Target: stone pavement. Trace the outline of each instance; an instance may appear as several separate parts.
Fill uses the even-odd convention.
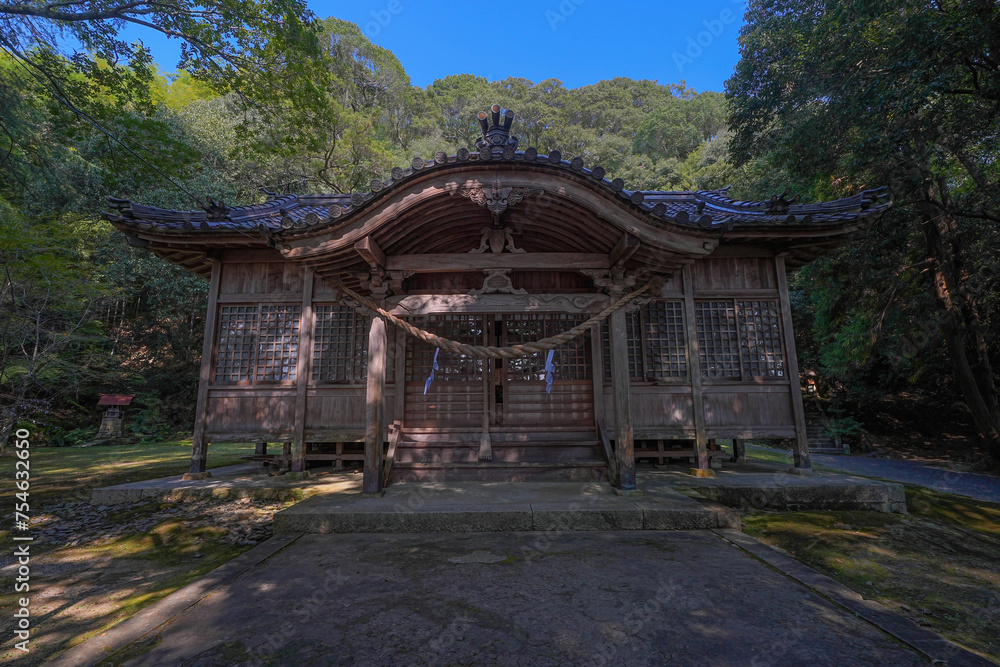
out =
[[[695,500],[645,475],[639,483],[642,495],[618,496],[607,482],[483,482],[409,483],[389,486],[382,497],[365,497],[358,493],[321,494],[313,496],[275,515],[274,524],[276,533],[355,533],[360,532],[383,533],[517,531],[546,530],[674,530],[739,527],[741,521],[737,512],[712,502]]]
[[[965,496],[979,500],[996,503],[1000,503],[1000,477],[945,469],[932,466],[919,461],[876,458],[857,456],[812,455],[813,463],[842,472],[854,475],[861,475],[921,486],[931,489]]]
[[[918,640],[903,644],[838,601],[838,592],[807,581],[809,574],[786,575],[780,559],[766,564],[740,541],[746,540],[768,549],[735,531],[547,532],[328,535],[278,536],[244,554],[243,573],[218,575],[214,589],[200,581],[148,609],[145,623],[132,619],[61,656],[53,665],[85,665],[107,658],[114,664],[159,666],[274,665],[667,665],[926,665],[931,657],[953,666],[989,664],[911,623],[906,631]]]

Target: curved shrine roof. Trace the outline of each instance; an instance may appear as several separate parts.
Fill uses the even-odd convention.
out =
[[[205,255],[212,250],[237,247],[273,247],[288,258],[347,268],[346,260],[337,261],[336,254],[342,251],[357,259],[349,247],[364,234],[398,238],[401,232],[389,233],[390,226],[427,226],[437,219],[437,229],[422,232],[428,239],[445,231],[458,234],[456,215],[474,216],[475,210],[467,200],[463,209],[460,194],[484,206],[482,194],[477,201],[470,187],[503,198],[503,212],[510,189],[520,190],[509,211],[520,198],[543,192],[549,207],[532,222],[540,232],[549,223],[565,238],[577,224],[580,234],[599,237],[629,232],[651,248],[707,254],[723,242],[771,245],[788,254],[790,266],[802,265],[861,233],[892,204],[886,188],[866,190],[851,197],[807,205],[785,193],[768,201],[742,201],[728,197],[728,188],[711,191],[653,191],[628,189],[621,178],[609,178],[601,166],[586,167],[582,158],[564,159],[557,150],[545,156],[534,149],[516,150],[517,140],[508,134],[512,113],[507,111],[501,124],[499,107],[493,106],[493,127],[480,116],[484,134],[475,152],[462,148],[453,156],[440,151],[431,159],[415,157],[407,167],[393,167],[388,178],[372,180],[367,191],[342,194],[270,196],[263,205],[230,207],[210,199],[197,211],[180,211],[140,205],[121,199],[109,198],[113,210],[104,216],[130,237],[130,243],[147,248],[200,274],[210,265]],[[469,228],[477,231],[490,221],[485,209]],[[457,248],[438,247],[434,251],[463,252]],[[441,211],[453,210],[450,219]],[[410,244],[409,252],[421,252]]]

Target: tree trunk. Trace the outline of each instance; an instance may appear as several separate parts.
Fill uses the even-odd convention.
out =
[[[940,322],[960,390],[972,416],[977,429],[995,466],[1000,467],[1000,403],[976,302],[967,282],[968,275],[963,250],[957,232],[957,220],[946,208],[948,197],[946,185],[926,177],[922,179],[921,201],[916,205],[922,217],[922,227],[927,245],[928,255],[934,268],[933,285],[939,308]]]

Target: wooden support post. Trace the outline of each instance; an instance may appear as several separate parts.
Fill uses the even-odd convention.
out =
[[[217,310],[221,279],[221,261],[215,260],[212,265],[212,269],[206,316],[199,385],[193,434],[192,454],[190,468],[190,474],[202,474],[206,472],[207,462],[207,444],[205,440],[208,394],[217,335]]]
[[[604,419],[604,375],[603,350],[601,332],[601,325],[598,324],[590,328],[591,348],[592,378],[595,424],[595,430],[599,429],[597,423]]]
[[[255,456],[262,456],[266,455],[267,451],[267,441],[257,441],[255,444]]]
[[[634,491],[636,486],[634,448],[630,393],[630,386],[627,329],[624,309],[618,309],[609,317],[610,333],[610,360],[615,413],[615,440],[616,470],[615,487],[622,491]],[[615,300],[621,295],[612,291],[611,300]]]
[[[280,468],[284,470],[288,470],[291,463],[292,449],[292,441],[286,441],[282,443],[282,453],[283,457],[282,462]]]
[[[689,377],[692,387],[692,397],[695,433],[696,466],[698,470],[709,470],[710,466],[708,457],[701,367],[696,322],[696,310],[693,295],[694,290],[693,279],[693,273],[690,265],[685,265],[682,272],[685,308],[685,327]]]
[[[394,397],[392,421],[402,423],[404,419],[405,404],[406,356],[407,334],[402,327],[396,326],[395,333]]]
[[[745,442],[743,439],[735,438],[732,440],[733,444],[733,453],[732,462],[739,463],[745,463],[747,459],[746,458]]]
[[[384,439],[383,424],[386,360],[387,352],[386,325],[383,317],[374,317],[370,327],[365,420],[366,425],[365,442],[365,454],[362,487],[363,494],[381,494],[383,487],[383,443]]]
[[[795,469],[811,469],[806,422],[798,368],[792,317],[791,313],[784,256],[779,255],[775,259],[782,325],[782,340],[784,345],[785,366],[789,380],[796,435],[796,445],[793,452]]]
[[[304,472],[306,468],[305,453],[306,455],[305,434],[307,407],[307,389],[311,374],[313,329],[313,308],[312,301],[313,295],[314,275],[311,270],[304,268],[303,290],[299,336],[298,354],[296,372],[296,399],[295,403],[293,453],[291,468],[292,472]]]

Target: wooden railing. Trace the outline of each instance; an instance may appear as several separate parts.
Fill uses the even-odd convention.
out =
[[[395,420],[389,427],[389,444],[383,467],[383,486],[388,486],[391,469],[398,444],[401,438],[402,429],[401,426],[401,420]]]
[[[597,419],[597,430],[602,444],[604,455],[608,465],[609,470],[612,480],[616,479],[617,475],[617,461],[609,440],[606,429],[602,420]]]

